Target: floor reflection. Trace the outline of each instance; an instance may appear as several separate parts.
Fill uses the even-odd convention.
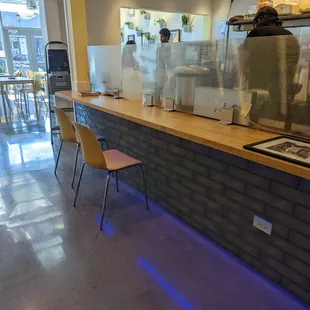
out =
[[[144,196],[122,183],[119,194],[114,183],[109,190],[107,216],[104,226],[104,233],[99,233],[100,211],[105,174],[86,169],[77,209],[72,208],[74,193],[71,188],[71,175],[75,148],[66,144],[61,160],[57,179],[53,174],[54,158],[49,136],[46,132],[32,131],[25,134],[16,133],[11,135],[0,134],[0,283],[1,309],[56,309],[161,310],[189,310],[224,309],[279,310],[288,309],[301,310],[306,308],[288,294],[255,273],[203,237],[194,232],[183,223],[152,203],[150,212],[145,211]]]
[[[33,248],[36,253],[38,258],[40,262],[44,268],[49,268],[57,265],[62,261],[66,259],[66,256],[62,246],[63,241],[61,237],[60,236],[56,236],[56,237],[50,239],[46,241],[33,244]]]
[[[50,137],[48,133],[48,128],[42,126],[40,130],[32,128],[25,134],[21,134],[17,131],[16,122],[13,126],[16,131],[8,135],[0,132],[0,168],[3,168],[0,174],[0,223],[11,235],[15,243],[26,243],[31,244],[33,251],[36,255],[38,260],[44,268],[49,268],[55,266],[63,261],[66,257],[64,250],[62,246],[63,241],[62,236],[65,227],[62,206],[53,204],[52,200],[60,193],[57,184],[51,187],[48,186],[48,180],[41,179],[35,172],[50,167],[54,164],[54,153],[50,141]],[[50,125],[45,119],[44,124]]]
[[[24,133],[44,131],[49,132],[48,105],[48,101],[47,97],[43,96],[39,96],[37,101],[38,105],[38,116],[35,108],[35,103],[34,98],[32,93],[29,94],[27,101],[28,102],[27,109],[24,103],[21,106],[20,101],[14,93],[10,93],[7,97],[6,101],[8,120],[6,120],[4,113],[2,98],[0,95],[0,131],[7,134],[11,134]]]

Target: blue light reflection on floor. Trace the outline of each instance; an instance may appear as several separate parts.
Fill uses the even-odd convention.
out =
[[[115,230],[106,222],[103,223],[103,228],[104,232],[111,236],[115,235]],[[100,225],[101,220],[101,216],[99,214],[96,218],[96,220]]]
[[[170,294],[181,304],[184,309],[189,310],[194,310],[194,308],[190,305],[188,303],[185,299],[168,284],[156,271],[156,270],[147,263],[143,258],[139,257],[138,260],[138,261],[149,273],[151,275],[159,282],[166,291]]]
[[[245,268],[244,272],[245,271],[249,271],[251,272],[264,281],[268,283],[275,289],[281,291],[282,294],[286,295],[305,308],[305,309],[310,310],[310,307],[307,305],[297,297],[287,291],[275,283],[257,270],[252,267],[245,262],[239,259],[225,248],[218,244],[201,233],[165,208],[153,201],[154,200],[149,199],[149,201],[151,208],[158,208],[162,212],[167,214],[182,225],[188,229],[192,233],[202,238],[204,242],[206,242],[205,246],[210,246],[210,244],[215,248],[221,252],[226,254],[226,259],[231,260]],[[188,303],[161,278],[150,265],[147,264],[142,258],[138,258],[138,261],[142,264],[144,268],[148,270],[150,274],[154,276],[154,278],[158,280],[167,291],[173,295],[186,310],[195,310]],[[131,189],[131,195],[135,196],[142,200],[144,199],[144,194],[133,188],[128,185],[120,180],[122,186],[127,187]],[[105,222],[103,226],[106,234],[110,235],[114,235],[116,231]],[[100,224],[101,217],[97,215],[97,220]]]

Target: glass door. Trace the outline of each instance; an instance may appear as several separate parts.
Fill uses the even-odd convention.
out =
[[[15,29],[6,29],[6,35],[8,62],[9,72],[13,73],[17,71],[21,71],[25,77],[29,69],[30,70],[35,72],[40,71],[45,71],[45,64],[44,45],[42,35],[40,31],[33,30]]]
[[[31,33],[30,35],[32,44],[35,50],[35,54],[36,62],[35,66],[37,67],[36,71],[41,71],[45,72],[46,70],[45,53],[45,49],[42,35],[39,33]]]
[[[21,71],[24,74],[26,74],[28,70],[31,70],[30,66],[29,51],[28,46],[29,36],[26,34],[22,34],[15,30],[8,30],[8,34],[10,54],[12,62],[9,64],[10,70],[12,73],[17,71]]]

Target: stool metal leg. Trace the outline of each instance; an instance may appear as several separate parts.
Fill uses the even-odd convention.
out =
[[[39,115],[38,102],[36,97],[36,93],[37,92],[33,91],[34,102],[36,115],[37,121],[38,123],[39,121]]]
[[[76,173],[76,169],[77,165],[78,157],[80,149],[80,144],[77,144],[76,154],[75,155],[75,159],[73,173],[72,179],[71,188],[74,189],[74,182]]]
[[[116,184],[117,192],[119,192],[119,184],[118,171],[116,171]]]
[[[141,167],[142,176],[144,184],[145,197],[146,203],[146,207],[149,212],[148,192],[147,194],[147,190],[146,181],[143,165],[141,163],[140,167]]]
[[[4,113],[6,123],[8,124],[9,122],[8,123],[8,118],[6,106],[4,94],[4,87],[5,86],[1,85],[1,89],[2,101]]]
[[[64,140],[65,139],[61,139],[61,142],[57,158],[55,167],[54,172],[55,176],[57,171],[59,161],[62,148]]]
[[[107,140],[104,140],[106,145],[106,149],[109,150],[109,146]]]
[[[102,230],[103,224],[105,211],[106,207],[106,203],[108,190],[109,184],[110,174],[111,172],[109,171],[106,178],[105,188],[104,192],[104,196],[101,215],[100,230],[101,232]]]
[[[84,170],[84,169],[86,162],[84,162],[81,167],[81,169],[78,183],[75,197],[73,205],[73,207],[76,207],[76,202],[77,200],[80,187],[80,185],[82,177]]]
[[[25,92],[23,92],[24,101],[26,114],[27,119],[29,116],[29,110],[28,112],[29,109],[26,96]]]

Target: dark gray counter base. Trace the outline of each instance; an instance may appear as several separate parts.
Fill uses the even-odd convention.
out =
[[[105,136],[111,148],[116,148],[127,154],[143,161],[146,169],[149,196],[156,202],[181,218],[186,222],[283,287],[310,304],[310,181],[303,179],[197,144],[102,112],[85,106],[75,103],[77,121],[91,128],[96,134]],[[121,171],[120,177],[138,190],[143,191],[143,184],[138,170]],[[254,214],[263,217],[273,223],[272,237],[260,232],[252,226]]]

